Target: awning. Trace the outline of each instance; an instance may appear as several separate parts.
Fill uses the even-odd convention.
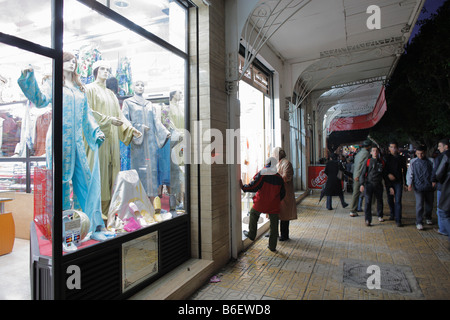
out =
[[[371,113],[353,117],[346,117],[336,118],[332,120],[328,132],[329,134],[336,131],[343,131],[358,130],[367,129],[372,127],[376,125],[381,119],[384,115],[387,110],[387,105],[385,95],[385,90],[383,86],[380,93],[380,94],[375,105]]]

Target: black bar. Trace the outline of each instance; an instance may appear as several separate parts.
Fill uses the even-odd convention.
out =
[[[202,242],[201,231],[201,177],[201,166],[199,163],[197,166],[198,173],[197,171],[197,182],[198,214],[198,258],[202,260],[202,245],[201,240]],[[196,51],[197,49],[196,55],[197,59],[196,63],[197,63],[196,69],[197,75],[197,124],[200,120],[200,92],[199,83],[200,85],[199,77],[200,73],[199,64],[200,60],[199,59],[199,11],[197,6],[196,9]],[[200,153],[199,149],[202,145],[198,142],[198,152]],[[198,132],[198,136],[201,136],[202,132]]]
[[[52,0],[52,46],[56,54],[53,61],[53,109],[52,126],[53,184],[53,220],[52,233],[53,243],[52,248],[53,288],[54,292],[53,296],[56,301],[62,298],[62,286],[66,284],[63,280],[62,264],[61,262],[63,253],[62,250],[62,201],[63,197],[62,188],[62,167],[63,159],[62,155],[63,145],[62,133],[63,109],[63,92],[62,88],[63,78],[63,64],[62,60],[63,46],[63,0]]]
[[[56,58],[56,50],[43,46],[34,43],[27,40],[10,35],[0,32],[0,42],[13,46],[17,47],[23,50],[32,52],[41,55],[51,58]]]

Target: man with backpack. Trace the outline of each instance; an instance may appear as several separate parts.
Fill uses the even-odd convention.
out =
[[[416,202],[416,226],[418,230],[423,230],[423,217],[425,216],[426,225],[432,225],[432,213],[434,197],[434,189],[432,183],[432,179],[433,163],[430,159],[426,157],[426,146],[422,145],[416,149],[416,154],[417,158],[411,160],[407,175],[408,192],[414,190]]]
[[[387,180],[387,172],[385,168],[385,164],[380,155],[379,149],[376,147],[372,147],[371,152],[371,158],[368,159],[365,166],[364,166],[359,179],[361,184],[360,191],[363,192],[366,200],[365,207],[365,220],[366,226],[371,226],[372,218],[371,203],[372,205],[372,197],[375,196],[377,203],[377,209],[378,219],[380,222],[384,222],[383,215],[383,186],[382,181],[385,181],[386,186],[389,186],[390,192],[393,195],[394,190]]]

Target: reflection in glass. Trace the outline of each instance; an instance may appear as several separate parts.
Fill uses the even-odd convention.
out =
[[[157,231],[137,239],[128,242],[122,245],[122,288],[124,292],[145,280],[150,278],[158,272],[158,235]]]
[[[0,28],[1,32],[31,41],[44,46],[51,47],[51,0],[21,0],[19,1],[1,1],[0,20]]]
[[[116,0],[106,1],[98,1],[135,23],[181,50],[186,52],[186,10],[179,5],[176,1],[170,0]]]

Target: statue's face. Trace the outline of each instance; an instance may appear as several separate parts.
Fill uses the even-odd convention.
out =
[[[63,62],[63,70],[66,71],[70,72],[74,72],[76,67],[76,58],[71,58],[73,59]]]
[[[97,78],[102,80],[106,80],[109,76],[110,71],[109,68],[102,66],[101,65],[98,69]]]
[[[143,94],[145,89],[145,85],[141,82],[136,82],[138,83],[135,83],[134,89],[135,93],[139,94]]]

